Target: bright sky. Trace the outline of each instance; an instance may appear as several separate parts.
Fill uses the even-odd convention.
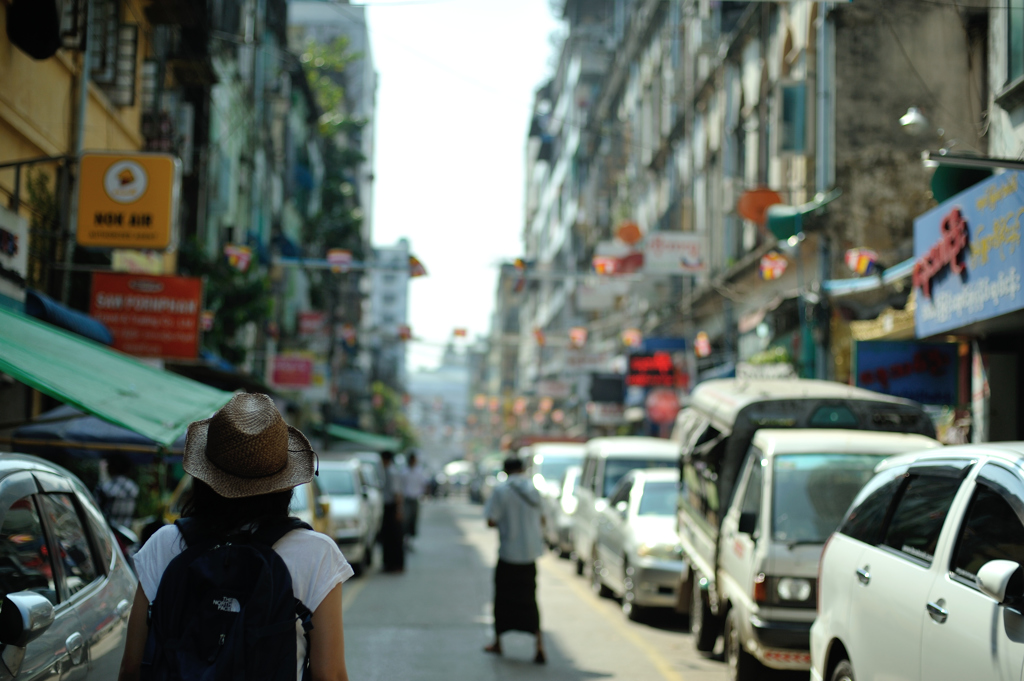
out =
[[[369,10],[371,48],[380,80],[377,107],[374,245],[389,245],[405,235],[429,274],[410,282],[410,324],[417,340],[408,345],[409,369],[435,365],[454,328],[467,327],[470,338],[488,331],[500,261],[520,256],[523,216],[524,156],[533,92],[551,73],[552,51],[548,36],[560,27],[548,10],[548,0],[374,0]]]

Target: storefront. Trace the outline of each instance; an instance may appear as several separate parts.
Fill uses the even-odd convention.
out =
[[[992,177],[955,196],[917,218],[914,227],[914,264],[912,283],[917,296],[914,317],[916,339],[957,340],[971,344],[970,412],[972,441],[1020,440],[1024,434],[1020,421],[1022,373],[1024,366],[1024,350],[1020,341],[1024,326],[1024,293],[1021,286],[1021,275],[1024,270],[1024,250],[1021,243],[1020,218],[1024,213],[1024,190],[1015,171]]]

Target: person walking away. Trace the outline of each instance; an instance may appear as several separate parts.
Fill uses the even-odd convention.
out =
[[[384,467],[384,477],[382,493],[384,504],[381,538],[383,558],[383,572],[388,573],[404,573],[404,555],[403,524],[404,502],[402,491],[402,477],[395,464],[393,451],[382,451],[381,456]]]
[[[404,474],[403,497],[404,531],[405,546],[406,550],[412,550],[412,540],[417,536],[417,531],[420,502],[425,493],[429,476],[424,469],[423,465],[419,463],[417,454],[413,452],[408,455],[408,467]]]
[[[238,394],[210,418],[188,425],[182,468],[193,477],[192,494],[183,507],[181,519],[158,530],[135,556],[139,584],[131,611],[119,676],[120,681],[144,679],[310,679],[314,681],[347,681],[342,614],[342,585],[354,572],[332,538],[319,534],[297,519],[287,517],[294,487],[312,481],[316,455],[303,433],[286,424],[269,396],[257,394]]]
[[[507,458],[503,466],[508,478],[495,487],[485,506],[484,513],[489,527],[497,527],[499,534],[499,548],[494,580],[494,613],[495,640],[483,650],[490,653],[502,655],[500,636],[507,631],[521,631],[534,634],[536,638],[535,664],[544,664],[546,660],[539,620],[539,612],[536,599],[536,561],[544,552],[540,493],[525,474],[523,461],[515,456]]]
[[[94,493],[100,510],[112,526],[119,526],[130,529],[135,516],[139,487],[131,478],[132,467],[129,458],[124,454],[119,452],[111,455],[105,459],[107,479],[101,481]]]

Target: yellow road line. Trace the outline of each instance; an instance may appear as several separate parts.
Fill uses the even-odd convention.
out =
[[[544,569],[545,573],[554,577],[577,595],[616,629],[622,635],[645,653],[653,665],[666,681],[683,681],[683,677],[673,669],[669,662],[662,656],[658,649],[647,641],[625,622],[620,612],[616,612],[614,616],[610,615],[607,609],[595,602],[593,594],[588,587],[583,587],[578,580],[568,579],[555,569]]]

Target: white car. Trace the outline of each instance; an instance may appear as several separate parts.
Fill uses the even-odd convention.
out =
[[[670,468],[630,471],[621,481],[598,518],[597,547],[598,562],[592,575],[592,585],[599,596],[612,594],[621,598],[623,613],[632,620],[639,619],[647,607],[675,607],[678,596],[679,575],[684,568],[682,549],[676,529],[676,501],[678,494],[679,470]]]
[[[829,540],[822,555],[819,577],[819,614],[811,630],[812,679],[836,681],[907,680],[991,681],[1021,678],[1024,667],[1024,489],[1024,442],[949,447],[885,460],[858,495],[839,530]]]
[[[321,461],[317,480],[325,494],[330,497],[330,512],[333,528],[333,537],[358,576],[372,561],[375,534],[372,525],[373,516],[368,495],[362,477],[361,465],[356,461]]]

